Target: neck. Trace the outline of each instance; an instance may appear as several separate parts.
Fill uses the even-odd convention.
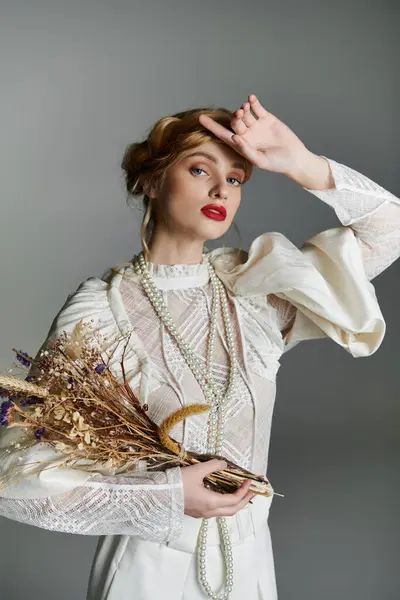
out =
[[[169,235],[163,232],[154,232],[153,238],[151,243],[150,250],[149,261],[156,264],[165,264],[169,265],[180,264],[197,264],[202,262],[203,246],[203,242],[199,240],[187,239],[180,239],[174,236]]]

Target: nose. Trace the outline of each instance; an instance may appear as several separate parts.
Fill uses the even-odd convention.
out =
[[[227,200],[228,196],[228,192],[229,188],[227,183],[225,182],[227,181],[222,181],[217,184],[214,187],[211,194],[213,198],[219,198],[217,199]]]

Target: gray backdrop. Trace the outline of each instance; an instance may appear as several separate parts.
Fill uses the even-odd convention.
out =
[[[296,132],[309,149],[355,168],[399,196],[400,188],[398,169],[398,76],[397,53],[398,3],[380,0],[358,2],[218,1],[156,0],[73,1],[0,1],[1,134],[0,163],[1,180],[1,369],[11,366],[14,346],[35,353],[67,296],[88,276],[101,276],[107,268],[129,258],[140,249],[139,226],[141,214],[126,207],[120,163],[125,145],[142,137],[157,118],[185,109],[212,104],[237,109],[250,92],[258,94],[263,104]],[[400,596],[399,569],[399,371],[397,350],[399,325],[400,264],[395,264],[374,281],[388,329],[383,345],[374,356],[357,361],[331,341],[305,342],[285,355],[279,375],[268,475],[276,490],[286,496],[275,498],[270,519],[280,600],[395,600]],[[97,538],[53,533],[0,518],[0,597],[5,600],[83,600]],[[298,245],[318,231],[338,225],[335,214],[328,206],[283,176],[258,170],[245,190],[237,220],[246,249],[253,238],[264,231],[281,231]],[[239,244],[234,231],[227,243]]]

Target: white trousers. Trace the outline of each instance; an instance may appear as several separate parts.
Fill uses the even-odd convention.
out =
[[[178,539],[167,544],[144,540],[135,536],[102,536],[98,543],[90,575],[86,600],[155,600],[159,598],[166,600],[208,600],[198,580],[196,543],[202,520],[185,515],[183,531]],[[268,519],[272,497],[255,496],[253,501],[235,515],[226,519],[231,539],[234,567],[233,591],[229,594],[229,600],[277,600],[277,594],[273,554]],[[213,591],[219,593],[223,588],[225,568],[221,550],[218,526],[215,517],[209,520],[206,559],[207,578]]]

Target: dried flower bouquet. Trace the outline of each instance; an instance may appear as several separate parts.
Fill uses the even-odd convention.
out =
[[[109,363],[118,345],[124,343],[125,335],[119,338],[112,354],[105,352],[107,359],[103,360],[102,342],[87,328],[87,324],[80,321],[69,335],[65,331],[47,345],[47,349],[34,359],[24,352],[15,350],[17,360],[25,367],[32,367],[25,379],[0,374],[0,395],[4,398],[0,410],[0,426],[24,428],[23,444],[26,448],[41,441],[52,445],[60,455],[56,468],[64,466],[95,472],[101,469],[113,474],[137,470],[141,468],[161,470],[175,466],[187,466],[215,458],[221,458],[227,462],[227,468],[206,476],[204,480],[205,486],[221,493],[230,493],[235,491],[245,479],[253,480],[250,489],[258,495],[271,496],[274,492],[266,478],[253,474],[223,457],[187,451],[169,436],[169,432],[179,421],[210,409],[208,404],[192,404],[174,412],[158,426],[147,416],[148,406],[141,404],[128,383],[123,364],[124,351],[120,363],[123,383],[117,380],[110,368]],[[41,470],[55,467],[54,462],[48,468],[42,464],[36,465]],[[12,475],[17,476],[23,472],[23,466]],[[0,479],[0,491],[6,483]],[[22,444],[19,438],[18,447]]]

